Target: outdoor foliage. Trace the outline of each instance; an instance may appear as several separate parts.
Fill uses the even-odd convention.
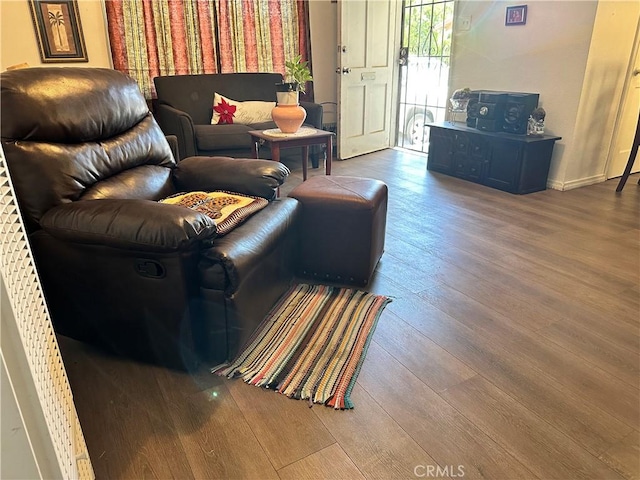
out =
[[[410,56],[427,57],[441,57],[443,62],[448,65],[451,48],[451,39],[453,16],[453,2],[433,3],[429,1],[420,2],[415,0],[407,2],[404,11],[404,31],[403,46],[408,46]]]

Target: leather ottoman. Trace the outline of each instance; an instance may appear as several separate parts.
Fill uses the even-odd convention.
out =
[[[302,206],[302,213],[299,223],[298,275],[319,280],[329,280],[334,282],[367,285],[384,249],[388,192],[387,185],[381,181],[367,178],[343,176],[315,176],[293,189],[289,196],[298,199]]]

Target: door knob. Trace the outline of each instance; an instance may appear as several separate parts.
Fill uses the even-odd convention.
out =
[[[640,75],[640,68],[637,68],[633,70],[632,75],[635,76]]]
[[[347,67],[341,69],[339,68],[336,69],[336,73],[345,75],[351,72],[351,68]]]

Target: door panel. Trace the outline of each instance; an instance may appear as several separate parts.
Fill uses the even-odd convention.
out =
[[[345,107],[341,113],[342,122],[339,137],[355,138],[363,136],[365,132],[364,127],[364,112],[362,106],[366,103],[365,100],[366,91],[364,86],[360,85],[352,85],[347,89],[342,106]]]
[[[390,95],[387,95],[388,85],[382,84],[373,85],[369,88],[368,92],[371,97],[367,102],[370,106],[371,110],[370,123],[369,128],[372,133],[384,132],[385,128],[388,123],[390,106],[386,102]]]
[[[520,145],[514,142],[504,141],[494,143],[489,162],[486,165],[484,183],[489,186],[506,191],[514,191],[520,167],[522,154]]]
[[[394,7],[390,2],[383,8],[376,8],[370,9],[371,19],[370,31],[374,34],[374,42],[373,49],[370,53],[370,65],[375,68],[388,68],[393,60],[393,56],[392,52],[394,45],[394,40],[390,33],[396,30],[389,25],[390,17],[390,10]]]
[[[454,135],[449,132],[438,129],[432,128],[431,134],[432,142],[431,151],[428,160],[428,170],[451,174],[454,168],[453,158],[454,144],[455,140]]]
[[[348,55],[345,59],[351,68],[366,68],[367,26],[367,1],[353,1],[341,2],[340,7],[347,25],[341,27],[342,36],[339,42],[341,46],[348,48]]]

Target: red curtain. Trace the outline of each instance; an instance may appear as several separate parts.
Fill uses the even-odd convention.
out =
[[[153,78],[162,75],[212,73],[221,72],[285,72],[284,61],[301,54],[304,60],[310,60],[309,48],[308,7],[306,0],[110,0],[105,3],[114,68],[135,78],[147,98],[154,98]]]

